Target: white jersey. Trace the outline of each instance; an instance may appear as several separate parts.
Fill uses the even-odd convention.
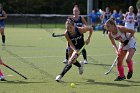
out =
[[[134,37],[131,37],[131,38],[126,46],[123,46],[123,43],[126,39],[127,41],[130,35],[130,33],[123,33],[118,30],[116,35],[113,35],[111,32],[111,36],[116,40],[120,42],[119,46],[119,50],[121,48],[123,48],[123,50],[127,50],[131,48],[137,49],[136,48],[136,41]]]
[[[125,22],[125,27],[130,28],[128,29],[133,29],[134,31],[134,26],[135,24],[134,19],[135,21],[135,17],[134,12],[131,16],[129,11],[126,15]]]

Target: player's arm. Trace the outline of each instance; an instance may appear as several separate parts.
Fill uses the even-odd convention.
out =
[[[87,27],[87,23],[84,17],[82,15],[81,19],[82,17],[82,21],[85,27],[86,25]]]
[[[129,41],[131,38],[132,36],[133,38],[135,31],[131,29],[129,29],[123,26],[119,26],[118,28],[121,32],[126,33],[130,33],[130,36],[126,38],[128,38]]]
[[[87,32],[88,30],[89,32],[88,36],[85,42],[87,44],[89,44],[91,36],[92,36],[93,28],[91,27],[78,27],[80,33],[82,34]]]
[[[0,17],[0,19],[6,19],[7,17],[7,15],[5,11],[2,11],[3,17]]]
[[[69,37],[67,33],[67,31],[65,31],[64,35],[71,48],[75,51],[77,51],[75,47]]]
[[[111,35],[111,33],[109,33],[109,38],[111,42],[116,53],[118,54],[118,48],[115,42],[115,41]]]

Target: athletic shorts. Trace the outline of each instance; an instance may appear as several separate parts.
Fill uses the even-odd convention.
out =
[[[124,47],[122,43],[119,44],[119,49],[122,48],[124,50],[130,50],[128,49],[132,48],[136,50],[136,42],[135,38],[131,38],[127,45],[125,46]]]
[[[0,22],[0,28],[4,28],[5,27],[4,22]]]

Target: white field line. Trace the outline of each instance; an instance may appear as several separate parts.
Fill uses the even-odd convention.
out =
[[[65,56],[30,56],[28,57],[21,57],[19,58],[29,59],[33,59],[38,58],[36,59],[43,58],[60,58]],[[98,56],[96,57],[107,56],[113,56],[117,54],[102,54],[100,55],[87,55],[91,57],[95,57]],[[18,57],[2,57],[8,59],[13,59]],[[140,53],[135,53],[135,55],[140,55]]]

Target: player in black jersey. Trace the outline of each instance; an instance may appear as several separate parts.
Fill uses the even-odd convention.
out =
[[[67,63],[61,73],[57,76],[55,80],[58,81],[62,80],[61,79],[72,66],[72,64],[73,64],[79,68],[79,73],[80,75],[83,74],[83,67],[84,63],[82,62],[79,63],[76,59],[78,58],[76,57],[75,59],[75,55],[77,55],[79,50],[82,48],[85,43],[88,44],[89,44],[91,36],[93,31],[92,27],[75,27],[74,24],[74,20],[72,18],[68,18],[66,22],[66,30],[64,34],[66,38],[66,39],[68,42],[70,46],[70,48],[69,53],[70,57],[68,61],[68,65]],[[85,42],[84,43],[83,37],[83,33],[87,33],[85,32],[89,31],[89,34]]]
[[[1,3],[0,5],[0,32],[2,36],[2,42],[3,44],[1,45],[5,45],[5,38],[4,27],[5,29],[4,19],[8,18],[7,17],[7,15],[5,11],[3,10],[2,5]]]
[[[79,15],[80,13],[79,9],[77,5],[75,5],[73,9],[73,14],[75,14],[71,17],[74,21],[74,26],[82,27],[87,26],[87,23],[84,17]],[[87,60],[87,54],[85,48],[82,50],[82,54],[84,59],[84,63],[87,64],[88,63]],[[62,62],[67,63],[69,57],[68,52],[69,48],[69,44],[67,45],[66,54],[66,59]],[[84,42],[84,35],[83,35],[82,39],[83,37],[82,41],[83,40],[82,42]]]

